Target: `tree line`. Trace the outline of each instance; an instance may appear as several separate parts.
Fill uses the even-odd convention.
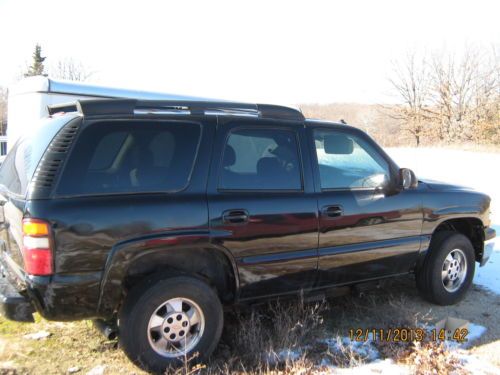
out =
[[[75,81],[87,81],[93,74],[84,64],[72,58],[64,58],[59,60],[47,67],[45,64],[47,57],[43,56],[42,47],[38,44],[36,44],[32,55],[31,63],[27,66],[25,70],[21,75],[22,77],[41,76],[49,76],[53,78]],[[0,86],[0,135],[6,135],[7,123],[8,92],[7,88]]]
[[[390,82],[401,104],[388,107],[386,112],[390,117],[401,121],[401,130],[411,135],[417,147],[424,138],[428,142],[449,143],[458,143],[467,142],[500,144],[500,55],[495,47],[487,48],[469,47],[460,55],[450,53],[410,54],[404,59],[395,63]]]
[[[82,63],[72,58],[64,58],[59,60],[54,64],[53,64],[47,69],[44,63],[47,57],[42,55],[42,48],[38,43],[35,47],[32,57],[32,61],[23,74],[24,77],[37,76],[49,76],[53,78],[75,81],[86,81],[94,74]]]
[[[347,104],[341,103],[326,105],[304,105],[300,107],[308,117],[336,120],[345,119],[349,123],[362,128],[373,136],[385,146],[406,146],[410,145],[478,143],[500,145],[500,53],[497,47],[493,46],[488,48],[473,47],[466,48],[462,54],[444,53],[410,53],[404,58],[393,63],[392,73],[389,80],[398,104],[382,105]],[[48,68],[45,65],[47,56],[43,56],[41,45],[36,45],[32,56],[32,60],[22,76],[50,75],[51,77],[76,81],[87,81],[93,73],[80,62],[71,58],[59,60]],[[5,134],[7,119],[7,89],[0,87],[0,134]]]

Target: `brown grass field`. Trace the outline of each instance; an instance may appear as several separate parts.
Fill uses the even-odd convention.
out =
[[[500,296],[488,292],[474,285],[465,300],[455,306],[443,307],[430,304],[421,299],[417,294],[412,276],[389,280],[380,287],[363,293],[316,302],[284,301],[227,312],[225,316],[225,328],[221,342],[209,362],[194,367],[188,359],[179,369],[169,369],[167,373],[184,374],[324,374],[337,372],[363,364],[370,359],[342,342],[334,350],[323,341],[327,339],[336,340],[349,335],[349,329],[364,328],[424,327],[448,316],[458,317],[488,327],[486,333],[469,348],[468,352],[477,355],[481,361],[488,361],[500,371],[500,359],[495,355],[500,349],[500,316],[499,312]],[[0,320],[0,374],[65,374],[69,373],[86,374],[92,370],[97,374],[144,374],[125,357],[118,347],[117,341],[108,341],[97,331],[89,321],[64,323],[46,321],[38,318],[36,324],[23,324]],[[388,358],[401,365],[408,373],[427,374],[467,373],[458,359],[441,345],[431,342],[419,344],[412,343],[376,342],[375,346],[383,359]],[[26,339],[23,335],[47,330],[49,337],[38,340]],[[285,349],[298,355],[276,355]],[[336,367],[326,367],[325,362]]]

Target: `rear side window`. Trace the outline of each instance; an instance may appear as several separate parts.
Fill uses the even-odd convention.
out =
[[[224,149],[222,170],[219,179],[219,188],[230,190],[302,190],[301,169],[296,135],[293,131],[268,129],[242,129],[231,132]]]
[[[195,159],[201,134],[200,125],[189,123],[130,121],[132,122],[105,122],[93,124],[83,130],[73,149],[62,174],[57,191],[58,195],[75,195],[175,191],[183,189],[188,183]]]

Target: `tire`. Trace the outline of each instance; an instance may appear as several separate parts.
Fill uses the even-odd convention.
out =
[[[119,343],[128,357],[138,366],[149,372],[158,373],[164,373],[167,368],[183,365],[185,358],[196,362],[205,360],[214,350],[221,336],[223,325],[223,313],[220,301],[215,291],[204,282],[196,278],[187,276],[178,276],[161,280],[150,279],[134,288],[127,297],[119,315]]]
[[[417,271],[416,275],[417,287],[422,297],[430,302],[440,305],[452,305],[463,299],[473,280],[475,265],[475,254],[474,249],[469,239],[464,235],[451,231],[444,231],[434,234],[431,243],[428,254],[422,267]],[[466,265],[465,270],[463,265]]]

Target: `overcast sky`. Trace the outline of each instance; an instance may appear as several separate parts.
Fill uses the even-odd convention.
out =
[[[47,66],[67,57],[77,59],[96,72],[92,79],[100,84],[217,98],[293,104],[299,103],[358,102],[376,103],[393,101],[387,79],[391,71],[391,61],[401,59],[410,50],[461,50],[468,44],[492,45],[500,43],[500,0],[440,1],[344,1],[143,1],[0,0],[0,85],[9,85],[17,79],[29,62],[36,43],[41,43]]]

